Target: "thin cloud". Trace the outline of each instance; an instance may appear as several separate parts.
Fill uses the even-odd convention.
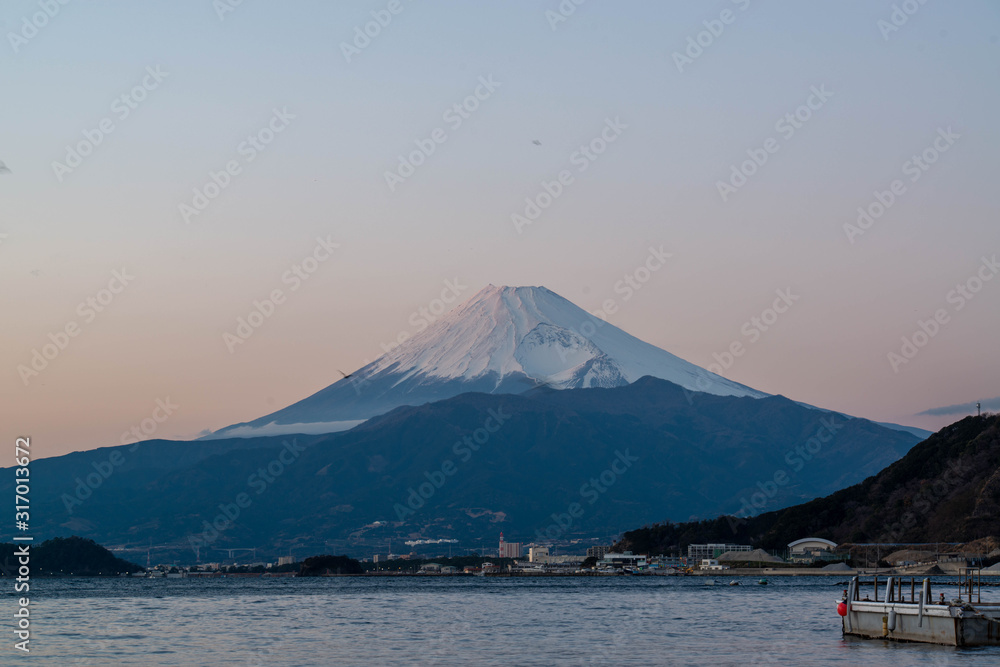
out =
[[[967,413],[971,414],[976,412],[976,401],[972,402],[934,408],[918,413],[918,415],[928,415],[935,416],[960,414]],[[980,401],[982,410],[995,410],[1000,411],[1000,397]]]

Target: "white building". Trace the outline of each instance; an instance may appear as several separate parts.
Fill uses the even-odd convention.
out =
[[[729,566],[721,565],[718,560],[714,559],[702,559],[699,568],[703,570],[725,570],[729,569]]]
[[[836,558],[833,553],[837,546],[835,542],[821,538],[810,537],[797,540],[788,544],[789,552],[789,561],[796,563],[812,563],[818,560],[831,560]]]
[[[821,538],[810,537],[801,539],[788,544],[791,555],[815,555],[819,552],[827,552],[835,550],[838,545],[832,541]]]
[[[550,555],[549,547],[531,546],[533,547],[529,547],[529,562],[536,563],[547,563]]]

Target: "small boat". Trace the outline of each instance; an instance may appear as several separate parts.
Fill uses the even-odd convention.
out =
[[[730,581],[728,585],[731,586],[737,586],[741,585],[739,581],[733,580],[731,581]]]
[[[768,585],[769,581],[765,578],[763,578],[757,581],[757,583],[760,585]]]
[[[708,579],[703,583],[707,586],[712,586],[716,585],[716,581],[713,579]]]

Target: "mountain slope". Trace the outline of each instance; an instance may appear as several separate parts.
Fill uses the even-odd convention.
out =
[[[785,509],[756,516],[723,517],[712,521],[678,524],[662,524],[628,532],[623,536],[622,547],[657,553],[692,542],[749,542],[771,549],[783,548],[792,540],[807,536],[822,537],[840,543],[850,542],[923,543],[946,542],[967,542],[990,536],[1000,536],[1000,414],[980,417],[968,417],[945,428],[913,448],[904,457],[876,475],[826,497]]]
[[[467,548],[495,539],[501,529],[510,540],[606,540],[628,526],[669,517],[677,519],[731,512],[781,470],[788,478],[767,502],[775,508],[819,496],[863,479],[903,455],[918,439],[865,421],[807,408],[781,397],[752,398],[693,393],[661,379],[646,377],[626,386],[606,389],[538,389],[523,395],[466,394],[423,406],[401,407],[343,433],[289,438],[183,443],[161,441],[142,443],[133,454],[125,447],[39,460],[33,464],[37,517],[32,524],[38,536],[78,534],[112,545],[130,544],[144,551],[149,540],[178,558],[216,558],[225,547],[258,547],[259,554],[284,552],[296,545],[363,555],[412,539],[456,539]],[[117,450],[127,458],[88,498],[73,503],[74,486]],[[13,474],[0,473],[0,492],[9,492]],[[823,434],[831,436],[810,454],[809,442]],[[208,444],[216,448],[202,457],[191,454]],[[226,527],[216,532],[205,521]],[[243,493],[247,506],[236,506]],[[238,514],[233,522],[221,513]]]
[[[210,437],[332,432],[352,427],[360,421],[403,405],[419,405],[469,392],[520,393],[542,384],[560,389],[623,386],[649,374],[691,390],[726,396],[764,397],[768,395],[714,374],[643,341],[594,316],[544,287],[497,287],[490,285],[424,330],[362,369],[301,401],[262,418],[222,429]]]

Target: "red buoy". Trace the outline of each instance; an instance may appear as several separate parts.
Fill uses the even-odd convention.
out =
[[[843,617],[847,615],[847,605],[843,601],[838,604],[837,610],[838,614]]]

